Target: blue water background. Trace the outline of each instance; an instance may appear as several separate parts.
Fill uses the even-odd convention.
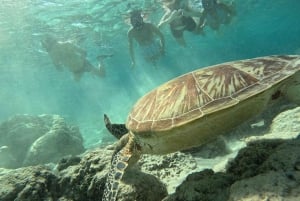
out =
[[[114,122],[125,122],[127,114],[137,99],[145,93],[162,83],[176,76],[201,67],[227,61],[274,54],[300,54],[300,0],[235,0],[237,14],[229,25],[222,26],[218,33],[206,28],[204,36],[185,33],[185,37],[188,45],[186,48],[180,47],[173,38],[168,27],[161,28],[166,38],[166,55],[158,63],[156,68],[145,62],[140,54],[136,52],[137,64],[135,69],[131,70],[127,44],[127,31],[130,27],[126,22],[126,14],[130,8],[137,7],[147,10],[147,20],[157,24],[163,13],[161,6],[154,0],[141,1],[103,0],[68,0],[64,1],[54,0],[1,0],[0,9],[0,116],[1,122],[16,114],[59,114],[63,116],[69,121],[80,126],[87,147],[94,143],[104,140],[114,140],[105,131],[102,119],[104,113],[108,113]],[[63,40],[71,40],[75,42],[87,51],[89,60],[97,66],[97,55],[106,54],[113,54],[114,56],[105,60],[106,76],[103,80],[86,73],[80,82],[75,82],[68,70],[61,72],[56,70],[48,55],[42,47],[40,42],[48,32]]]

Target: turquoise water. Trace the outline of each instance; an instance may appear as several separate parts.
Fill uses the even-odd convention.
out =
[[[129,111],[136,100],[146,92],[171,78],[200,67],[237,59],[241,59],[274,54],[300,54],[300,0],[276,0],[272,1],[256,0],[235,0],[237,14],[231,24],[221,27],[219,32],[215,32],[210,29],[205,30],[205,36],[184,33],[188,46],[184,48],[179,46],[172,37],[167,26],[161,29],[166,39],[166,54],[158,63],[156,68],[144,61],[141,55],[137,54],[137,64],[135,69],[131,69],[127,43],[127,31],[130,27],[126,21],[126,14],[130,8],[142,8],[147,11],[147,19],[156,25],[163,14],[162,6],[154,0],[137,1],[133,0],[124,1],[120,0],[68,0],[64,1],[54,0],[1,0],[0,15],[0,122],[16,114],[59,114],[75,124],[79,125],[86,142],[86,146],[103,138],[107,138],[102,119],[104,113],[108,113],[114,122],[124,122]],[[113,54],[113,57],[104,60],[107,77],[100,79],[89,74],[85,74],[80,82],[75,82],[68,70],[61,72],[56,70],[47,53],[41,45],[41,40],[49,33],[53,34],[62,40],[71,40],[87,51],[88,60],[94,65],[98,64],[96,57],[102,54]]]

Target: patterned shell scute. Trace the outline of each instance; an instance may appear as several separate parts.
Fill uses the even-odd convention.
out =
[[[176,78],[164,84],[150,92],[137,101],[127,119],[127,127],[134,132],[161,131],[170,129],[182,125],[200,118],[206,115],[229,107],[235,105],[239,102],[257,94],[271,87],[275,84],[285,79],[299,69],[299,64],[294,65],[289,61],[300,57],[292,56],[284,56],[271,56],[253,59],[230,62],[201,69],[191,72]]]

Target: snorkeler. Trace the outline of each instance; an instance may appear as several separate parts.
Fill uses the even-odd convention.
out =
[[[183,32],[186,30],[187,31],[192,32],[196,31],[196,27],[197,27],[196,23],[193,17],[199,17],[201,16],[201,12],[191,7],[188,0],[162,0],[163,6],[166,12],[165,13],[161,19],[158,25],[159,28],[166,24],[170,25],[171,32],[174,37],[178,43],[179,44],[186,47],[186,43],[183,36]]]
[[[141,11],[137,10],[135,10],[130,13],[130,22],[132,26],[132,27],[128,32],[127,37],[128,35],[129,51],[131,59],[131,66],[134,67],[135,65],[135,58],[133,40],[136,40],[143,52],[144,57],[146,61],[155,64],[156,61],[163,55],[164,55],[165,47],[165,42],[163,34],[160,31],[156,26],[150,23],[148,23],[144,22],[143,18],[141,15]],[[158,39],[157,41],[155,36],[159,37],[159,42]]]
[[[226,24],[230,23],[231,19],[235,14],[235,12],[233,7],[231,4],[230,6],[220,2],[217,2],[217,0],[202,0],[202,3],[203,11],[199,21],[198,28],[203,27],[207,25],[213,29],[214,30],[218,30],[220,25],[222,24]]]
[[[46,50],[50,57],[51,57],[52,61],[56,67],[56,69],[61,71],[63,67],[67,68],[69,71],[73,73],[74,80],[79,81],[85,72],[89,72],[99,77],[103,77],[105,76],[105,72],[103,67],[97,68],[95,67],[87,60],[85,51],[71,42],[70,41],[62,42],[56,40],[53,36],[47,35],[45,39],[42,41],[42,45]]]

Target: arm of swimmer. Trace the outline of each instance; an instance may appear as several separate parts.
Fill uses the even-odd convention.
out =
[[[204,26],[206,15],[207,17],[207,13],[208,12],[204,11],[201,13],[201,17],[200,15],[198,26],[199,28]]]
[[[133,46],[133,41],[132,30],[133,29],[129,30],[127,35],[128,37],[129,52],[132,64],[133,67],[135,63],[135,58]]]
[[[157,26],[159,28],[165,25],[166,24],[170,23],[172,19],[171,20],[172,16],[171,14],[173,13],[171,11],[167,11],[163,16]]]

